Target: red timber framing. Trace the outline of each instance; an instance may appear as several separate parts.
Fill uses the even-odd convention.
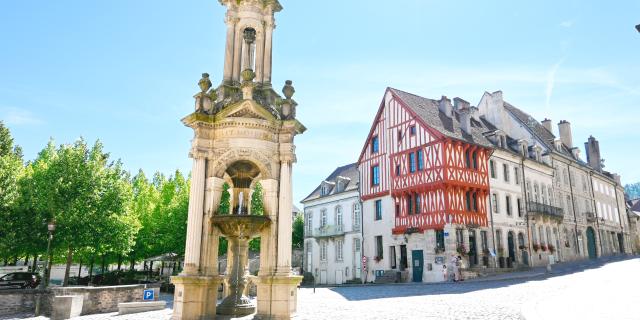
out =
[[[394,234],[404,233],[410,230],[421,232],[428,229],[441,229],[448,223],[481,226],[487,226],[487,199],[489,191],[488,165],[491,152],[490,148],[453,139],[432,128],[409,108],[391,89],[387,90],[359,159],[359,168],[361,176],[361,196],[363,201],[384,196],[390,194],[395,204],[395,213],[395,221]],[[371,185],[374,165],[379,167],[379,184]],[[374,153],[372,145],[376,136],[378,140],[378,152]]]

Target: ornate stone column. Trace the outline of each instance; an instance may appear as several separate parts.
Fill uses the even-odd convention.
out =
[[[225,21],[227,25],[226,43],[225,58],[224,70],[223,77],[223,81],[226,83],[232,80],[233,73],[234,51],[235,34],[236,26],[238,19],[228,11]]]
[[[292,156],[288,155],[282,158],[281,157],[280,180],[280,193],[278,211],[278,238],[277,271],[278,274],[289,275],[291,271],[291,250],[292,214],[292,200],[291,177],[291,170]]]
[[[272,37],[273,29],[275,29],[275,24],[271,16],[265,23],[265,40],[264,55],[263,64],[264,72],[262,82],[266,84],[271,84],[272,59]]]
[[[233,56],[233,65],[232,80],[239,83],[241,81],[240,77],[241,71],[241,64],[242,42],[243,40],[241,27],[236,23],[234,34],[235,34],[235,40]]]
[[[199,273],[202,235],[203,207],[204,202],[205,170],[206,160],[203,154],[196,153],[191,156],[194,158],[192,170],[191,185],[188,211],[187,234],[185,253],[185,266],[183,272],[186,275],[195,275]]]
[[[255,64],[256,82],[263,83],[264,54],[265,44],[265,29],[263,23],[263,29],[258,32],[256,42],[256,51]]]
[[[278,218],[278,181],[274,179],[266,179],[261,181],[263,189],[263,195],[265,215],[268,215],[272,222],[270,226],[264,229],[261,234],[260,270],[259,275],[264,276],[272,274],[275,270],[276,263],[275,259],[276,255],[276,242],[278,237],[277,226],[276,222]]]

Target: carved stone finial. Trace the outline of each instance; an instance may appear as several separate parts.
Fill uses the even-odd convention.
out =
[[[256,75],[252,69],[246,69],[241,73],[244,82],[252,82]]]
[[[198,83],[202,93],[206,93],[212,86],[212,83],[209,78],[209,74],[207,73],[203,73],[201,78]]]
[[[285,85],[282,90],[283,93],[286,98],[287,99],[291,99],[295,91],[294,87],[292,85],[292,81],[290,80],[286,80]]]

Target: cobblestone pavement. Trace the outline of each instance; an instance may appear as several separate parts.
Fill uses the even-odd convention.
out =
[[[548,320],[559,319],[598,319],[635,320],[640,319],[640,312],[635,307],[640,299],[640,282],[637,273],[640,268],[640,257],[614,257],[595,261],[583,261],[556,265],[551,275],[542,273],[543,269],[535,269],[528,271],[460,283],[432,284],[407,284],[373,285],[327,288],[303,288],[299,290],[298,319],[322,320],[371,319],[377,320],[384,319],[489,319],[493,320],[506,319]],[[104,319],[125,320],[170,319],[171,309],[124,316],[113,314],[92,315],[74,318],[80,320],[100,320]],[[42,317],[29,319],[47,320]]]

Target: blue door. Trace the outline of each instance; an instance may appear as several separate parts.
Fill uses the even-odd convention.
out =
[[[413,250],[412,253],[412,262],[413,278],[413,282],[422,282],[423,270],[424,266],[423,251],[421,250]]]

